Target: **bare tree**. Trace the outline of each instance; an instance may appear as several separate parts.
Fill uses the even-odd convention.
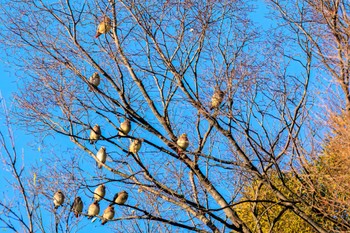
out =
[[[348,112],[350,108],[349,79],[349,40],[350,32],[348,28],[350,23],[349,18],[349,9],[350,5],[348,1],[338,0],[306,0],[295,3],[288,3],[288,1],[276,1],[272,0],[271,3],[277,10],[284,21],[300,35],[310,42],[313,53],[318,67],[328,74],[333,80],[337,82],[343,92],[342,101],[339,107]]]
[[[24,165],[22,155],[18,154],[15,144],[15,140],[11,126],[9,114],[4,99],[0,96],[1,107],[3,111],[3,120],[4,126],[0,132],[1,158],[4,170],[8,171],[10,177],[4,176],[3,185],[9,187],[8,192],[5,193],[0,203],[0,214],[1,212],[0,220],[2,228],[12,230],[19,233],[19,229],[26,232],[34,232],[33,223],[34,218],[33,214],[35,203],[38,197],[34,196],[31,196],[29,192],[30,189],[26,183],[26,178],[24,174]]]
[[[64,159],[60,158],[52,151],[50,158],[44,164],[40,162],[33,166],[28,158],[30,153],[25,154],[23,149],[19,150],[15,140],[19,133],[13,130],[12,121],[13,119],[5,103],[5,99],[1,97],[1,123],[3,123],[0,132],[0,141],[1,149],[0,154],[3,165],[3,185],[4,189],[0,205],[0,228],[17,232],[48,232],[50,224],[47,224],[50,218],[46,217],[52,214],[52,222],[50,232],[66,231],[70,231],[78,228],[77,223],[71,216],[70,209],[71,200],[67,199],[62,211],[54,211],[53,206],[53,195],[56,189],[60,187],[73,195],[75,191],[79,189],[74,182],[74,177],[80,177],[77,163],[71,158],[77,155],[74,153],[72,157],[68,157]],[[64,163],[64,168],[51,170],[57,163],[61,167]],[[65,179],[66,174],[75,174],[71,175]],[[61,222],[61,218],[65,220]],[[47,171],[46,167],[50,168]],[[84,225],[79,225],[80,228]],[[22,153],[17,152],[22,151]]]
[[[264,232],[257,214],[253,226],[237,210],[242,203],[242,193],[256,180],[273,191],[268,200],[262,200],[258,194],[250,198],[249,202],[258,203],[265,202],[280,206],[283,211],[270,221],[277,222],[287,209],[318,232],[327,232],[327,227],[321,224],[303,188],[296,190],[290,187],[296,183],[285,182],[293,171],[297,177],[296,184],[302,186],[305,163],[308,155],[315,153],[304,127],[305,123],[313,124],[309,111],[313,104],[309,99],[309,84],[316,43],[299,27],[293,27],[291,32],[275,30],[264,31],[252,22],[250,15],[255,7],[244,1],[111,1],[74,2],[14,1],[3,3],[1,19],[5,28],[1,33],[2,42],[8,50],[18,52],[17,64],[23,70],[22,88],[16,97],[18,108],[16,113],[24,126],[38,135],[48,133],[64,140],[69,138],[79,155],[66,167],[52,162],[42,171],[40,192],[48,197],[60,187],[72,201],[76,195],[82,196],[86,207],[90,204],[94,188],[103,183],[108,190],[101,203],[101,215],[106,206],[113,203],[113,194],[124,189],[130,194],[126,204],[116,207],[116,214],[108,225],[116,231],[136,231],[163,232],[185,231],[208,232]],[[69,231],[72,222],[67,205],[58,219],[54,221],[56,231]],[[101,163],[96,154],[101,147],[105,146],[108,157],[106,163]],[[120,124],[126,120],[131,121],[131,131],[127,133]],[[63,183],[52,184],[50,174]],[[96,78],[96,71],[100,78],[99,82],[91,80]],[[97,169],[96,162],[102,165],[102,170]],[[84,223],[80,217],[76,226]],[[99,37],[94,38],[97,27]]]
[[[319,222],[326,231],[337,232],[349,231],[349,219],[347,214],[349,206],[345,201],[349,196],[346,179],[347,169],[345,169],[347,162],[347,135],[346,131],[350,106],[349,81],[349,50],[350,46],[349,41],[350,36],[349,25],[350,25],[349,16],[350,5],[348,1],[338,0],[308,0],[291,3],[287,1],[274,1],[269,1],[276,10],[276,15],[280,17],[282,22],[287,23],[288,27],[294,31],[301,38],[309,42],[314,59],[313,65],[319,72],[316,77],[325,81],[331,88],[327,89],[329,97],[327,97],[325,107],[326,111],[321,112],[326,115],[322,117],[329,128],[330,133],[327,134],[323,143],[323,151],[319,153],[314,154],[311,159],[302,163],[304,174],[299,176],[304,188],[304,196],[303,201],[311,207],[315,217],[320,218]]]

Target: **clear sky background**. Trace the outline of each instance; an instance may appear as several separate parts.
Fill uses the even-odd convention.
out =
[[[53,149],[56,153],[60,153],[61,149],[64,150],[66,145],[72,146],[71,143],[67,143],[67,138],[61,140],[59,136],[54,138],[50,137],[45,138],[45,143],[38,142],[34,136],[24,128],[16,125],[17,119],[12,118],[11,120],[14,124],[11,125],[13,133],[15,137],[15,145],[17,153],[20,156],[17,164],[20,168],[23,164],[25,169],[23,175],[24,178],[32,178],[31,170],[33,165],[39,166],[47,159],[49,159]],[[11,112],[14,108],[13,101],[13,97],[16,93],[18,89],[18,77],[16,77],[16,70],[6,64],[10,58],[4,57],[4,53],[0,58],[1,63],[0,66],[0,94],[1,106],[6,102],[7,109]],[[2,165],[0,169],[0,175],[2,182],[0,186],[0,197],[10,202],[19,200],[14,196],[14,192],[18,194],[18,191],[13,189],[13,186],[8,182],[14,182],[14,179],[9,172],[8,167]],[[105,232],[107,227],[101,227],[99,219],[91,224],[87,218],[83,218],[83,219],[79,226],[83,228],[78,231],[83,233],[92,232]],[[5,117],[2,107],[0,110],[0,124],[4,133],[7,138],[8,134]],[[84,212],[86,212],[91,199],[84,198]],[[53,217],[52,213],[48,213],[52,216],[46,216],[46,220],[53,221]],[[57,148],[48,148],[48,145],[53,145],[51,144],[57,145]],[[100,215],[102,213],[105,206],[101,205]],[[0,229],[0,231],[9,232],[13,232],[10,230]],[[3,156],[2,155],[1,160],[7,157]],[[74,222],[76,217],[72,217]],[[49,228],[46,232],[51,232]]]
[[[12,125],[14,133],[17,151],[20,155],[23,151],[25,168],[29,168],[35,164],[41,163],[43,159],[47,159],[50,155],[50,149],[44,147],[41,143],[36,141],[31,134],[15,125]],[[17,89],[17,81],[16,72],[13,68],[6,65],[7,58],[5,54],[0,55],[0,61],[2,61],[0,65],[0,86],[1,98],[4,99],[9,110],[13,109],[13,96]],[[264,16],[267,11],[262,4],[254,13],[255,17],[253,19],[263,27],[268,27],[272,25],[274,21],[267,20]],[[101,228],[99,223],[97,221],[90,225],[88,220],[84,217],[83,223],[84,229],[78,232],[102,232],[107,228]],[[67,139],[61,140],[59,136],[57,138],[47,137],[47,144],[53,143],[63,146],[67,145]],[[0,192],[2,196],[11,196],[11,187],[7,185],[0,185]],[[7,170],[3,165],[0,170],[0,176],[4,178],[9,178]],[[1,109],[0,111],[0,123],[4,130],[4,117]],[[90,202],[85,202],[84,210],[85,212]],[[101,207],[100,215],[102,212],[104,207]],[[90,228],[93,227],[93,230]]]

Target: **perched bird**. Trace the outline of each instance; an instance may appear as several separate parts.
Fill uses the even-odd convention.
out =
[[[90,219],[94,216],[97,216],[98,215],[100,211],[100,207],[98,201],[96,200],[91,204],[90,205],[88,209],[88,214],[87,214],[89,219]]]
[[[103,218],[102,223],[103,226],[108,220],[110,220],[114,218],[115,210],[114,212],[114,207],[112,206],[108,206],[104,211],[102,218]]]
[[[223,100],[224,96],[224,92],[221,90],[217,88],[214,93],[211,100],[211,105],[210,110],[214,109],[218,109],[220,106]]]
[[[98,73],[99,72],[95,72],[89,79],[89,82],[92,86],[97,87],[99,86],[100,82],[100,77]],[[94,89],[91,87],[90,86],[89,91],[91,91]]]
[[[89,140],[90,144],[94,144],[98,139],[99,141],[100,135],[101,137],[101,133],[100,126],[97,124],[95,124],[90,133]]]
[[[126,202],[128,198],[128,194],[127,192],[123,190],[123,191],[120,192],[115,194],[115,196],[113,198],[113,203],[111,205],[115,204],[122,205],[126,203],[124,202]]]
[[[178,151],[178,153],[181,153],[181,151],[185,151],[189,145],[189,141],[187,137],[187,134],[184,134],[180,135],[180,136],[177,141],[177,145],[181,148]]]
[[[120,129],[118,130],[120,130],[118,134],[120,136],[127,136],[131,129],[131,124],[129,120],[127,118],[125,121],[120,124]]]
[[[142,143],[143,140],[141,139],[134,139],[131,143],[129,147],[129,152],[135,154],[140,150]]]
[[[56,209],[63,204],[65,197],[61,190],[58,190],[54,195],[53,200],[54,204],[54,208]]]
[[[108,33],[111,29],[112,28],[111,19],[109,18],[110,17],[104,16],[103,20],[99,23],[96,33],[95,38],[97,38],[102,34]]]
[[[80,197],[78,197],[80,196],[76,197],[72,206],[72,208],[71,208],[77,218],[79,217],[82,212],[83,208],[83,203]]]
[[[97,164],[99,169],[103,168],[102,167],[102,164],[105,164],[107,156],[106,151],[106,149],[103,145],[99,150],[96,155],[97,159],[101,162],[97,162],[99,163]]]
[[[100,185],[95,189],[94,194],[94,199],[95,201],[99,201],[103,199],[105,195],[105,190],[106,192],[104,184],[102,184]]]

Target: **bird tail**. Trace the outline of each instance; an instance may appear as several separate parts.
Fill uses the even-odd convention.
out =
[[[101,169],[102,168],[102,164],[101,163],[97,163],[98,168]]]
[[[102,34],[98,32],[97,32],[95,36],[95,38],[97,38]]]
[[[101,224],[102,225],[106,224],[108,222],[104,219]]]
[[[79,213],[77,212],[75,212],[75,217],[78,218],[79,217]]]

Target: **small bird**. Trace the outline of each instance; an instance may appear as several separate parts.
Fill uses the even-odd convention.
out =
[[[72,208],[71,208],[77,218],[79,217],[82,212],[83,208],[83,203],[80,197],[78,197],[80,196],[76,197],[72,206]]]
[[[100,211],[100,207],[98,201],[96,200],[91,204],[90,205],[88,209],[88,219],[90,219],[94,216],[97,216],[98,215]]]
[[[120,124],[120,129],[119,129],[120,131],[118,133],[119,136],[127,136],[131,129],[131,124],[129,120],[127,118],[125,121]]]
[[[99,150],[96,155],[97,159],[101,162],[97,162],[98,168],[100,169],[102,168],[102,164],[105,164],[107,156],[106,151],[106,149],[103,145]]]
[[[94,199],[95,201],[99,201],[103,199],[105,195],[105,190],[106,192],[104,184],[102,184],[100,185],[95,189],[94,194]]]
[[[211,105],[210,110],[214,109],[218,109],[220,106],[223,100],[224,96],[224,92],[221,90],[217,88],[216,89],[212,97],[211,101]]]
[[[108,206],[104,211],[102,218],[103,218],[102,225],[103,225],[109,220],[110,220],[114,218],[115,211],[113,206]]]
[[[89,79],[89,82],[92,86],[97,87],[99,86],[100,82],[100,77],[98,73],[99,72],[95,72]],[[91,87],[89,87],[89,90],[90,92],[94,89]]]
[[[128,197],[128,193],[124,190],[120,192],[115,194],[115,196],[113,198],[113,203],[110,205],[116,204],[121,205],[125,204],[126,200],[127,202]]]
[[[61,190],[58,190],[54,195],[53,199],[54,203],[54,208],[56,209],[64,203],[65,196],[64,195]]]
[[[131,143],[129,147],[129,152],[135,154],[140,150],[142,143],[143,140],[141,139],[134,139]]]
[[[97,29],[96,33],[95,38],[97,38],[102,34],[108,33],[111,29],[112,28],[111,19],[109,17],[105,16],[104,16],[103,20],[100,22],[97,28]]]
[[[186,135],[185,133],[181,135],[180,136],[177,141],[177,145],[181,148],[178,151],[178,153],[182,153],[181,152],[186,150],[189,145],[189,141],[187,137],[187,133]]]
[[[100,126],[98,124],[95,124],[90,133],[90,135],[89,140],[90,144],[94,144],[98,139],[99,141],[100,135],[101,137],[101,133]]]

